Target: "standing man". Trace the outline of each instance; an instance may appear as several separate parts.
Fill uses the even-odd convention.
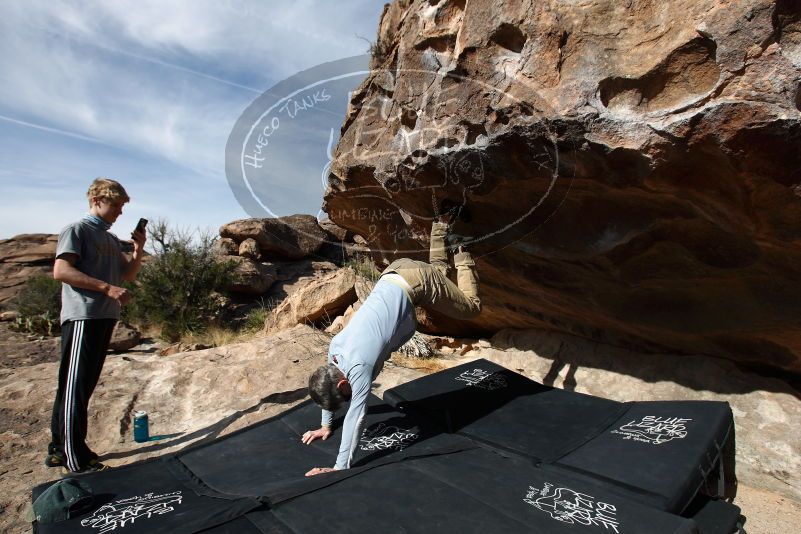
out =
[[[120,318],[120,307],[130,301],[132,295],[120,285],[123,280],[134,280],[141,266],[146,236],[144,230],[133,232],[134,250],[132,260],[128,260],[122,252],[119,239],[108,230],[122,213],[123,207],[130,199],[122,185],[111,179],[97,178],[88,189],[89,212],[79,221],[64,227],[59,236],[53,273],[54,279],[62,281],[61,337],[62,347],[57,390],[52,414],[51,427],[52,438],[45,463],[49,467],[63,467],[67,472],[80,473],[103,470],[108,467],[98,461],[98,456],[86,446],[88,404],[100,376],[115,323]]]
[[[457,319],[469,319],[478,315],[481,310],[475,264],[469,253],[460,246],[454,257],[454,264],[457,271],[457,285],[448,278],[448,249],[445,243],[450,220],[454,214],[450,213],[433,222],[430,239],[430,263],[403,258],[391,263],[384,271],[370,294],[344,329],[331,340],[328,356],[328,364],[317,369],[309,379],[310,397],[323,408],[321,428],[305,432],[301,441],[307,445],[317,439],[328,439],[332,433],[331,427],[334,412],[346,403],[350,402],[343,424],[339,453],[334,467],[316,467],[307,472],[306,476],[349,468],[361,434],[367,401],[372,382],[381,371],[390,354],[411,338],[416,328],[415,305],[420,305]]]

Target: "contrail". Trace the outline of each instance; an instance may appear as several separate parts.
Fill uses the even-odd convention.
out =
[[[99,139],[72,132],[25,121],[2,115],[0,115],[0,119],[5,121],[24,126],[36,129],[66,136],[82,140],[105,145],[110,146],[115,146]]]

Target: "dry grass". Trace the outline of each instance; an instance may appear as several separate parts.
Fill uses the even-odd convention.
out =
[[[260,335],[260,331],[254,330],[235,330],[223,327],[213,325],[208,327],[205,331],[199,332],[190,332],[186,333],[181,336],[180,343],[188,345],[191,344],[200,344],[215,347],[252,340]]]
[[[392,354],[390,361],[400,367],[408,368],[422,371],[428,374],[434,373],[445,369],[449,367],[444,359],[436,357],[424,357],[410,356],[397,352]]]

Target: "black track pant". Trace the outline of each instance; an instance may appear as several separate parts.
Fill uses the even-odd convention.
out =
[[[62,325],[61,342],[62,347],[57,390],[52,413],[50,454],[59,453],[63,455],[66,461],[66,467],[71,471],[77,471],[87,466],[89,461],[95,456],[85,443],[87,432],[87,410],[90,398],[98,382],[115,323],[115,319],[89,319],[69,321]]]

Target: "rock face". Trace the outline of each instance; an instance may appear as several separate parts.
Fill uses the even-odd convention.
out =
[[[468,246],[477,258],[484,310],[476,320],[456,325],[438,318],[437,324],[452,332],[494,332],[506,327],[547,328],[648,352],[672,351],[718,355],[758,368],[801,373],[801,4],[796,0],[702,0],[654,1],[520,2],[513,0],[432,0],[425,2],[396,1],[384,9],[370,75],[353,94],[332,165],[324,207],[334,223],[365,237],[377,261],[386,262],[403,255],[425,260],[433,205],[445,198],[469,205],[473,220],[456,224],[454,231],[473,238]]]
[[[58,236],[49,234],[24,234],[0,241],[0,308],[9,306],[16,295],[22,288],[29,277],[39,273],[51,273],[54,260]]]
[[[314,254],[324,242],[326,234],[317,222],[316,217],[309,215],[293,215],[279,218],[248,219],[240,220],[229,223],[220,228],[220,235],[224,238],[229,238],[239,243],[249,239],[255,240],[262,254],[266,257],[285,259],[302,259]]]

